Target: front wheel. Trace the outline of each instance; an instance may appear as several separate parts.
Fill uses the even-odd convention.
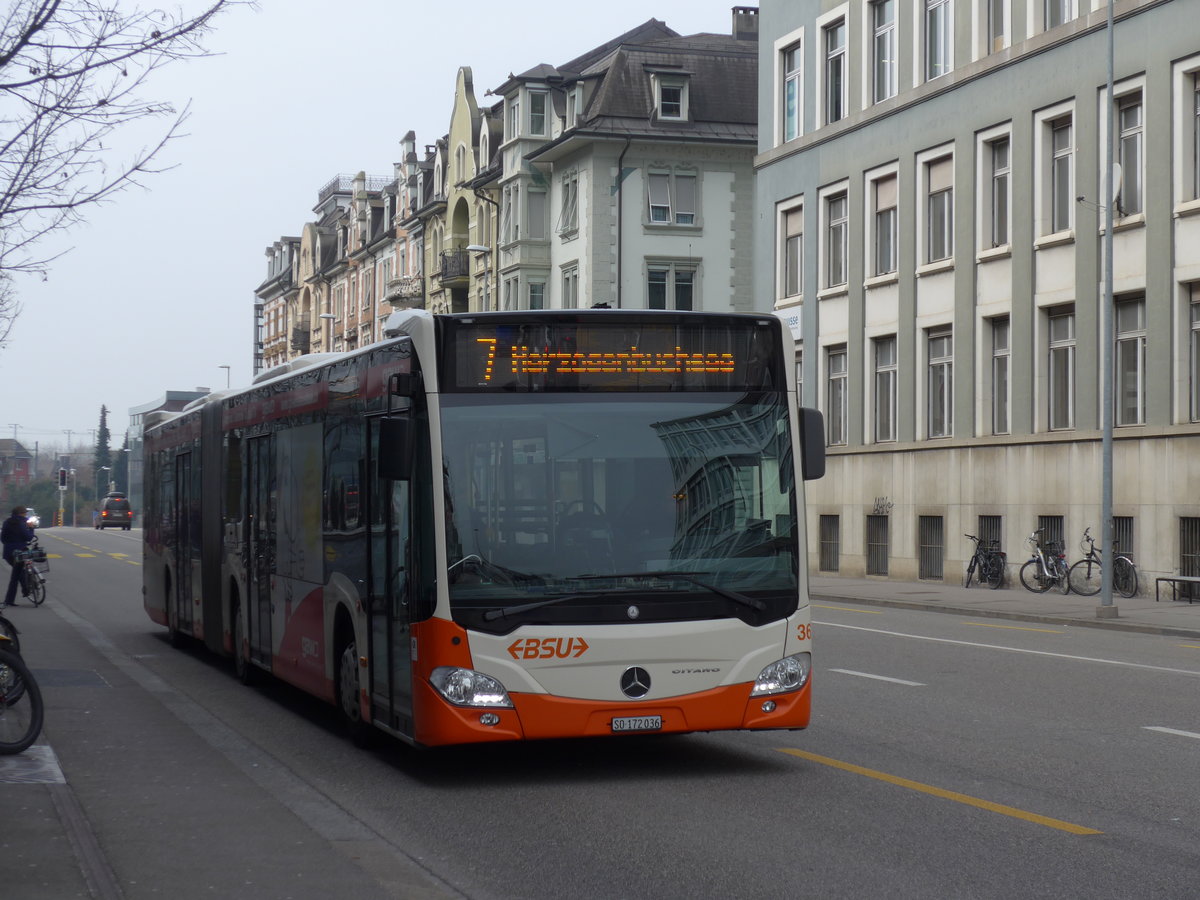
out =
[[[0,649],[0,754],[7,755],[19,753],[28,748],[37,738],[42,728],[44,711],[40,690],[30,671],[20,656],[8,650]]]
[[[1038,559],[1031,559],[1024,564],[1020,570],[1019,575],[1022,585],[1028,590],[1035,593],[1045,593],[1050,587],[1052,582],[1042,574]]]
[[[35,573],[30,575],[30,600],[36,606],[40,606],[44,601],[46,597],[46,588],[44,579],[39,575]]]
[[[1058,588],[1061,593],[1065,595],[1071,593],[1071,585],[1069,577],[1069,569],[1064,558],[1057,558],[1053,564],[1054,580],[1054,585]]]
[[[976,557],[973,556],[968,564],[964,580],[964,587],[970,587],[971,582],[973,577],[976,565]]]
[[[1088,559],[1081,559],[1071,566],[1069,573],[1069,581],[1071,590],[1080,595],[1089,596],[1097,594],[1101,590],[1102,578],[1102,570],[1099,563]]]
[[[1136,569],[1132,562],[1126,557],[1117,557],[1114,562],[1113,581],[1115,589],[1125,598],[1130,598],[1138,592],[1138,578]]]

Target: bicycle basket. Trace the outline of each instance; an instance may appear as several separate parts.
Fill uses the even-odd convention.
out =
[[[34,548],[27,550],[14,552],[14,557],[19,560],[33,565],[36,571],[44,573],[49,570],[49,566],[46,549],[40,548]]]

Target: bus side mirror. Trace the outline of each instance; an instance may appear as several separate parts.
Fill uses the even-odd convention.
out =
[[[392,480],[407,480],[411,475],[413,432],[411,419],[406,416],[389,416],[380,420],[379,431],[379,449],[377,467],[379,477]]]
[[[802,408],[800,421],[801,459],[802,476],[805,481],[819,479],[824,476],[826,467],[825,434],[822,414],[818,409]]]

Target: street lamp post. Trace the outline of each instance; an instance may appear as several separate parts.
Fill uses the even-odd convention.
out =
[[[226,386],[228,390],[230,386],[230,371],[231,367],[228,365],[219,365],[218,368],[225,370],[227,383]]]
[[[328,324],[325,330],[325,336],[324,346],[325,352],[332,351],[332,334],[333,324],[336,319],[335,315],[331,313],[319,313],[318,318],[327,322]]]

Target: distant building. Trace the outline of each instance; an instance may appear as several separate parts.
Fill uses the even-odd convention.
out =
[[[1115,90],[1107,95],[1106,1],[1005,0],[833,3],[822,0],[763,0],[759,43],[756,272],[758,306],[777,310],[791,322],[805,403],[824,411],[829,453],[827,475],[807,489],[814,571],[908,579],[959,580],[973,547],[963,533],[1001,541],[1015,578],[1030,533],[1039,528],[1074,558],[1085,527],[1100,535],[1104,207],[1106,144],[1121,167],[1114,230],[1114,496],[1115,532],[1120,549],[1133,553],[1147,584],[1154,573],[1200,574],[1200,274],[1200,36],[1196,2],[1115,0]]]
[[[4,504],[2,508],[5,518],[10,507],[20,500],[20,494],[33,478],[33,456],[17,439],[0,439],[0,501]]]

